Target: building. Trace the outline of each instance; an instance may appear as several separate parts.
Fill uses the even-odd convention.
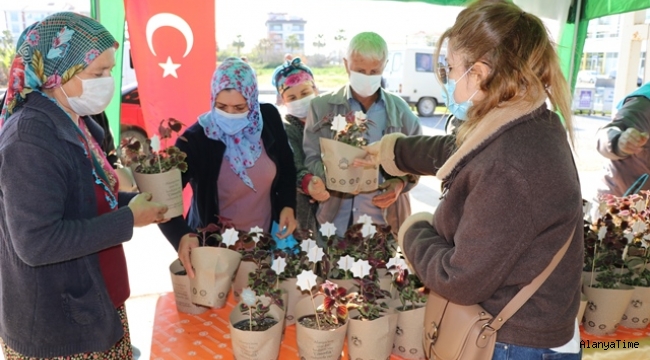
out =
[[[592,70],[601,75],[609,77],[616,77],[616,72],[618,65],[619,52],[621,47],[622,14],[598,18],[590,21],[588,27],[582,59],[580,67],[581,70]],[[645,42],[642,42],[641,57],[637,73],[642,79],[645,67],[645,55],[646,51]],[[645,24],[650,23],[650,11],[646,10]]]
[[[18,1],[13,4],[7,4],[2,6],[3,10],[3,15],[7,28],[11,33],[15,44],[18,38],[24,29],[35,22],[39,21],[53,13],[63,11],[71,11],[80,13],[89,16],[90,14],[88,7],[82,9],[75,1],[47,0],[32,0],[28,1]]]
[[[278,53],[282,52],[287,53],[304,53],[305,29],[306,20],[296,16],[291,16],[286,13],[269,13],[268,18],[266,22],[268,37],[272,44],[272,51]],[[298,42],[298,47],[292,49],[287,45],[287,41],[292,35],[296,35]]]

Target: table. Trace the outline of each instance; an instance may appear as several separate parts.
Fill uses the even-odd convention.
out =
[[[234,307],[235,303],[231,292],[225,308],[219,309],[211,309],[200,315],[191,315],[177,312],[173,293],[167,293],[159,298],[156,307],[150,358],[154,360],[171,359],[181,360],[191,358],[202,359],[220,359],[229,360],[234,359],[231,346],[228,322],[228,316]],[[583,360],[650,360],[650,328],[638,330],[619,327],[615,335],[599,336],[586,334],[581,326],[581,337],[585,344],[588,340],[593,347],[594,341],[619,342],[619,346],[605,350],[592,348],[583,348]],[[278,359],[286,360],[299,359],[296,343],[296,332],[295,325],[286,327]],[[623,349],[619,341],[639,341],[639,347],[635,349]],[[342,359],[347,359],[347,348],[344,347]],[[392,355],[390,360],[402,360],[400,356]]]
[[[193,315],[177,312],[173,293],[166,293],[158,299],[154,321],[153,335],[151,349],[151,360],[171,359],[180,360],[191,358],[202,359],[222,359],[227,360],[234,359],[231,346],[228,319],[230,313],[236,304],[231,291],[226,306],[221,309],[211,309],[200,315]],[[296,343],[296,325],[286,327],[280,351],[279,358],[283,360],[300,359]],[[390,360],[403,360],[401,356],[391,355]],[[344,348],[342,359],[347,359],[347,344]]]

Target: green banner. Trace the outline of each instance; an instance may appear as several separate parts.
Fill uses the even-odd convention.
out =
[[[116,52],[116,65],[112,71],[112,75],[116,82],[115,92],[112,100],[106,110],[106,114],[108,118],[116,146],[119,147],[120,131],[120,114],[121,96],[122,78],[123,50],[125,23],[125,13],[123,0],[112,0],[108,1],[102,0],[91,0],[91,16],[96,19],[107,28],[109,32],[113,35],[120,45]]]

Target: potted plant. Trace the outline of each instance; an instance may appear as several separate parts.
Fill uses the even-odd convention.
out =
[[[253,227],[249,232],[241,231],[237,231],[238,241],[237,251],[243,256],[237,270],[232,283],[233,295],[236,302],[239,302],[242,289],[248,286],[250,273],[255,271],[259,266],[254,255],[257,251],[258,255],[264,254],[266,258],[258,261],[269,261],[273,242],[271,235],[265,232],[259,227]]]
[[[243,241],[239,239],[239,234],[223,219],[217,216],[217,223],[212,223],[203,228],[198,229],[201,234],[201,246],[193,249],[190,255],[195,274],[194,278],[190,280],[192,291],[191,297],[193,303],[216,308],[220,308],[225,305],[233,277],[240,263],[245,245]]]
[[[273,255],[274,258],[273,263],[278,269],[283,268],[279,272],[280,287],[287,295],[287,300],[285,316],[285,327],[296,323],[295,309],[296,305],[300,299],[307,297],[309,293],[300,289],[297,284],[297,275],[304,270],[308,270],[314,267],[312,262],[310,262],[307,252],[309,250],[303,250],[302,244],[306,244],[306,249],[310,246],[316,246],[314,241],[310,239],[306,233],[298,232],[294,235],[299,239],[301,244],[297,244],[293,248],[278,249],[274,250]],[[278,265],[274,264],[278,261]]]
[[[624,197],[617,197],[610,195],[603,196],[600,200],[598,212],[599,216],[592,224],[592,230],[596,235],[596,242],[593,246],[592,270],[596,268],[598,259],[608,259],[605,270],[596,276],[596,281],[584,285],[584,292],[588,299],[585,314],[584,328],[586,332],[597,335],[610,334],[614,332],[625,312],[634,290],[631,286],[625,284],[621,281],[624,267],[623,263],[629,244],[644,236],[647,228],[645,220],[645,214],[647,206],[647,197],[635,194]],[[602,256],[598,252],[609,255]]]
[[[329,281],[325,281],[325,283],[321,284],[317,293],[302,299],[298,303],[295,311],[298,318],[296,332],[299,356],[305,360],[339,360],[344,344],[348,325],[348,308],[357,306],[350,301],[356,297],[355,293],[347,293],[347,290]]]
[[[269,258],[269,252],[266,250],[256,249],[248,253],[242,257],[246,258],[254,262],[257,266],[254,271],[249,273],[248,282],[249,288],[251,289],[260,296],[264,296],[270,300],[271,304],[274,304],[280,308],[283,312],[282,322],[284,322],[284,313],[286,308],[285,304],[287,303],[287,295],[279,286],[279,276],[267,261]]]
[[[153,201],[167,205],[168,209],[164,217],[169,219],[183,214],[182,185],[181,173],[187,171],[186,154],[174,146],[167,146],[160,150],[160,140],[164,141],[166,146],[167,140],[171,138],[173,133],[179,133],[184,125],[172,117],[161,121],[159,128],[160,137],[155,136],[144,144],[135,138],[127,138],[122,141],[121,147],[126,159],[126,165],[131,168],[137,185],[140,191],[151,193]]]
[[[279,352],[283,330],[282,321],[284,317],[283,311],[267,297],[259,296],[250,288],[243,288],[241,294],[241,302],[231,312],[229,318],[229,324],[233,353],[236,359],[277,359]]]
[[[622,318],[621,325],[629,328],[642,329],[647,326],[650,318],[650,271],[647,267],[648,259],[648,242],[645,238],[630,245],[626,265],[629,271],[628,273],[622,275],[622,283],[633,286],[634,290],[632,297]]]
[[[388,299],[390,295],[387,291],[380,288],[377,281],[367,276],[356,279],[359,291],[351,301],[355,309],[350,312],[349,324],[347,338],[349,355],[351,359],[363,358],[370,359],[387,359],[391,356],[396,329],[398,316],[394,309],[390,309],[384,299]]]
[[[394,300],[390,305],[398,311],[398,316],[393,348],[392,353],[406,359],[426,359],[424,351],[422,347],[422,321],[425,315],[425,308],[426,296],[423,285],[419,278],[414,274],[410,274],[408,269],[405,263],[395,265],[393,283],[398,293],[398,300]]]
[[[369,125],[373,125],[372,121],[368,120],[363,112],[359,111],[355,112],[351,111],[344,115],[337,115],[329,114],[320,122],[322,126],[329,126],[333,132],[332,139],[320,138],[321,153],[327,179],[326,183],[327,189],[348,193],[356,193],[377,190],[379,170],[377,166],[367,167],[353,167],[352,163],[355,158],[363,158],[367,154],[361,147],[367,145],[367,141],[364,137]]]

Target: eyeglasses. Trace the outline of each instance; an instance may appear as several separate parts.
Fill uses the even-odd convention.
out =
[[[448,74],[451,70],[449,66],[441,62],[439,62],[437,68],[438,75],[442,84],[447,84],[448,80]]]

